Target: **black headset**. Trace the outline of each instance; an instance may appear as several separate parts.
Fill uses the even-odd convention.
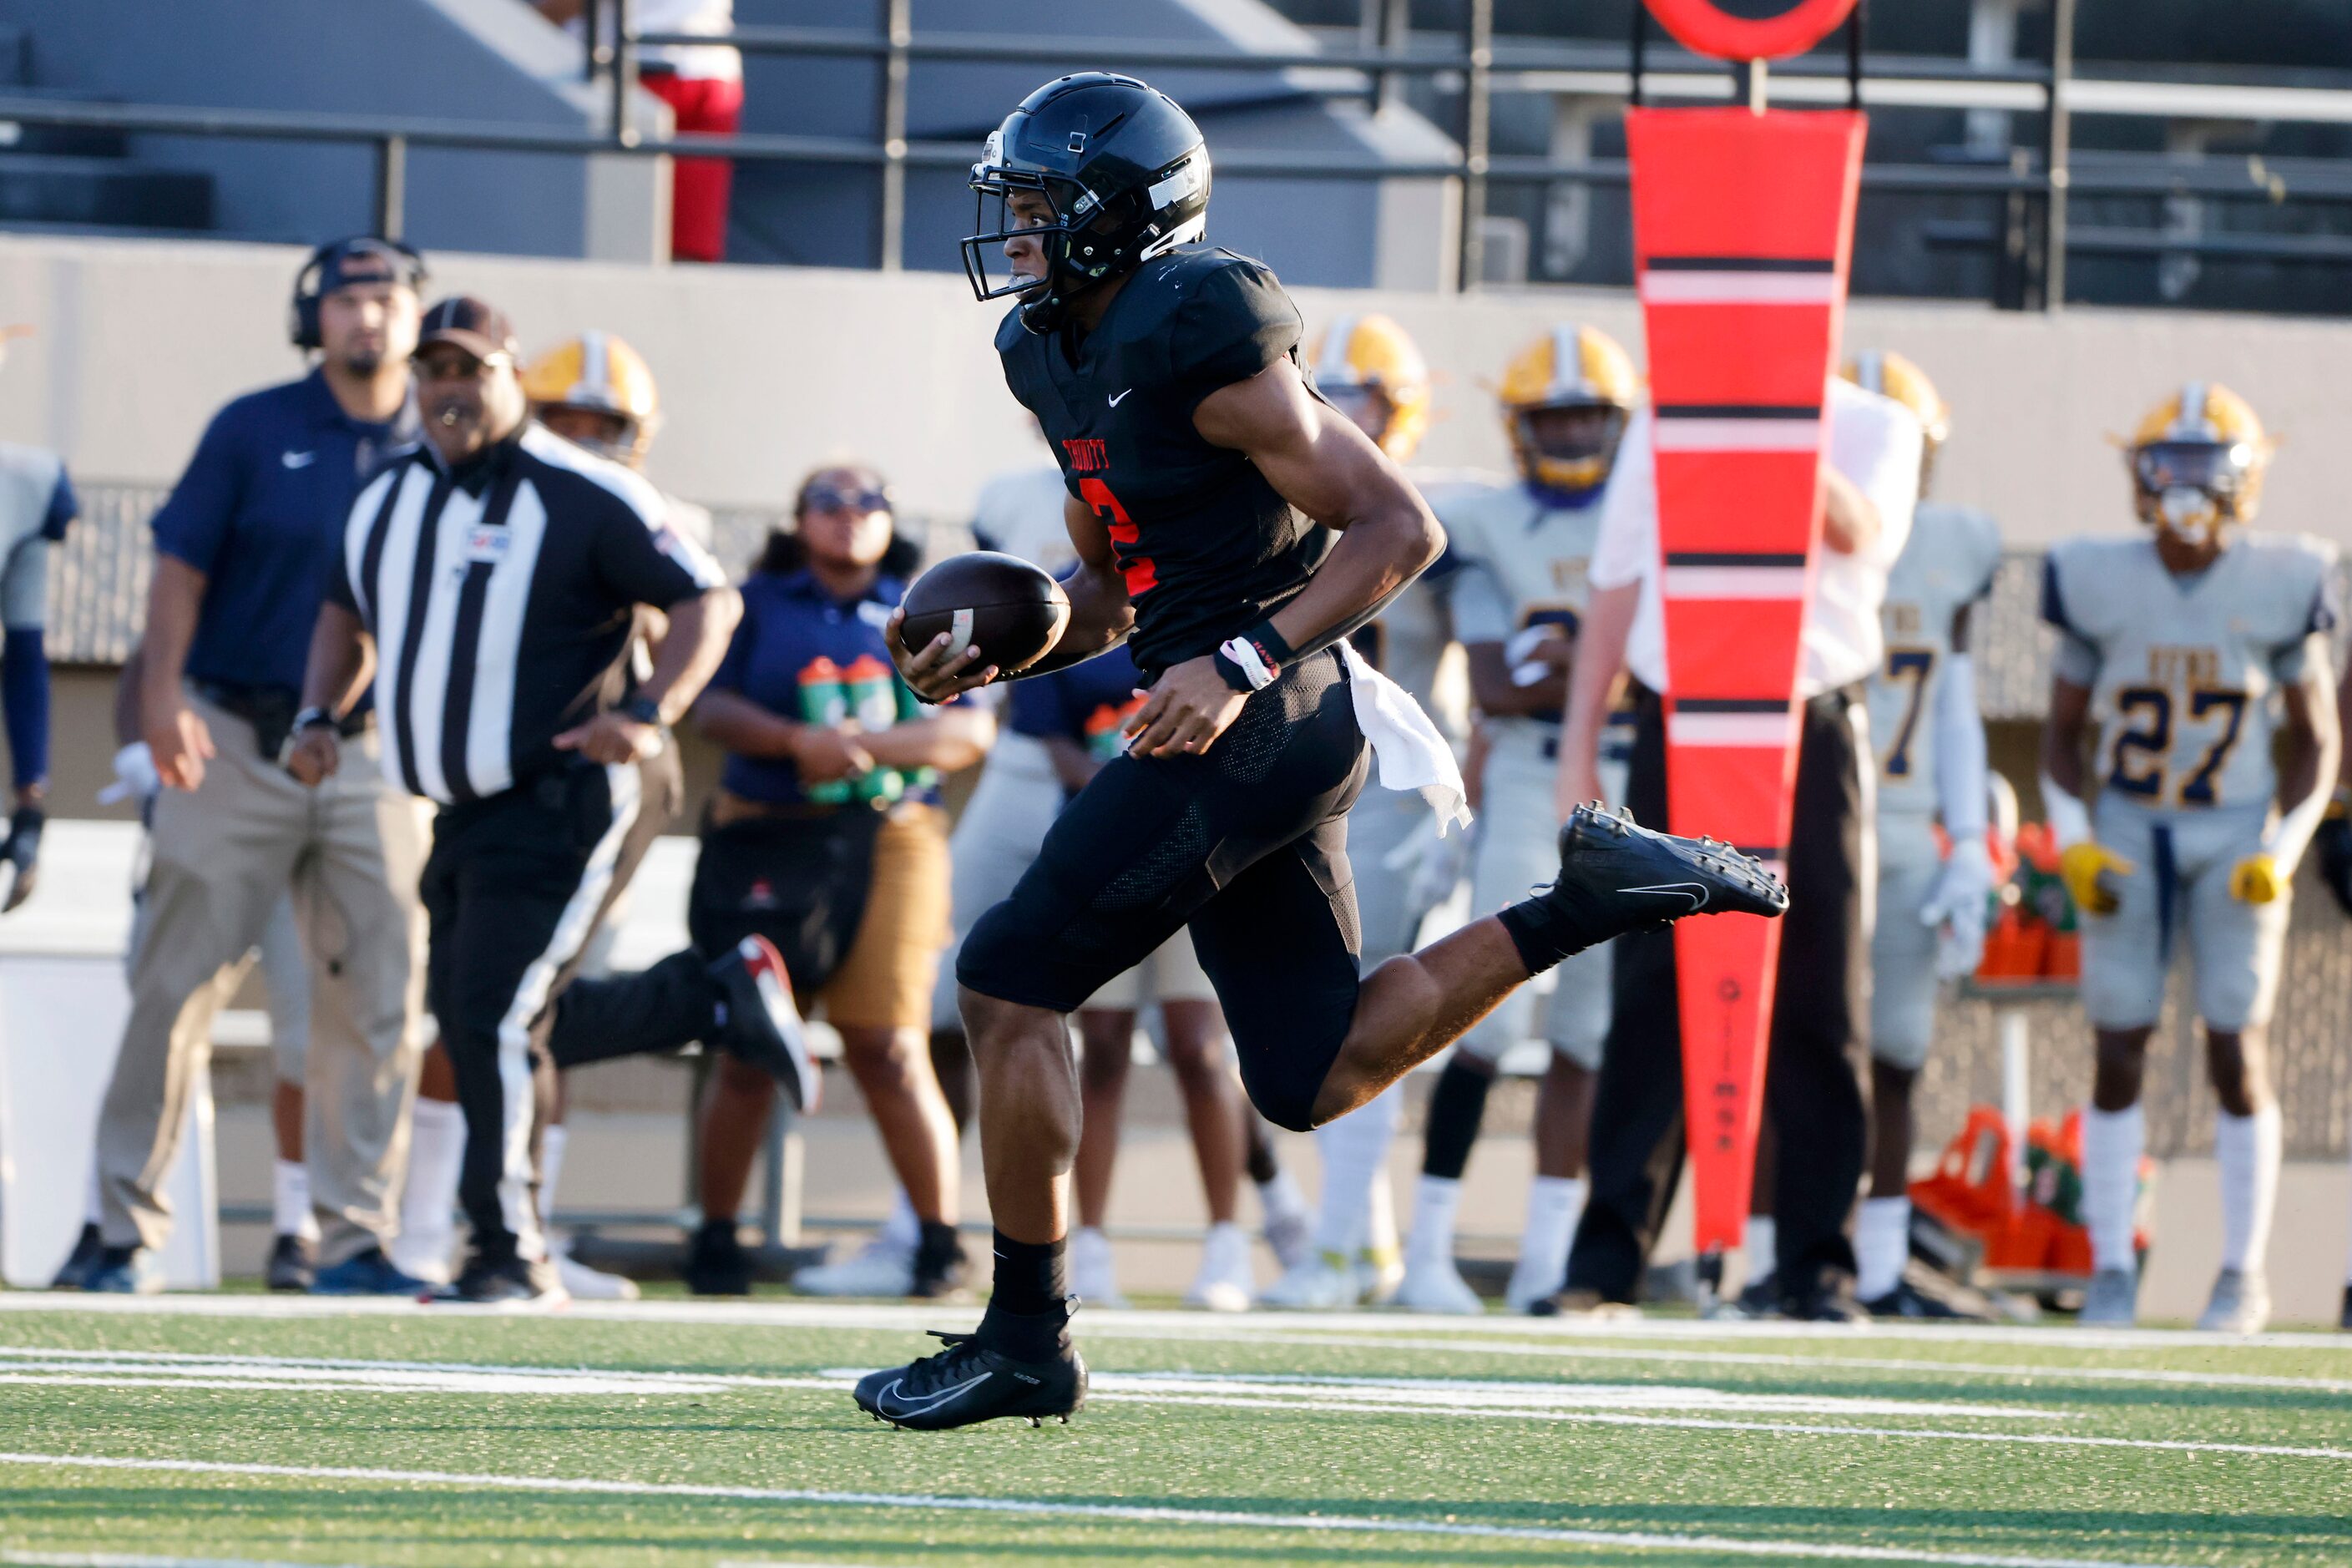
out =
[[[320,307],[325,273],[330,265],[343,256],[368,252],[383,256],[394,266],[396,279],[421,296],[430,277],[424,258],[416,249],[400,241],[360,235],[329,242],[315,248],[298,273],[290,303],[289,334],[294,347],[311,352],[322,348]]]

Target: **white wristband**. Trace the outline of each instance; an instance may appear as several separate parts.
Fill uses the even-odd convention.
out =
[[[1239,668],[1249,681],[1253,690],[1261,689],[1273,683],[1278,677],[1279,672],[1266,664],[1255,644],[1246,637],[1236,637],[1224,642],[1219,649]]]

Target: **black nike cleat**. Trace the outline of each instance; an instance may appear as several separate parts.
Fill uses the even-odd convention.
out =
[[[1635,824],[1629,809],[1613,814],[1597,801],[1576,808],[1558,836],[1562,867],[1558,879],[1539,898],[1570,900],[1586,919],[1605,918],[1627,931],[1654,927],[1691,915],[1736,912],[1777,917],[1788,908],[1788,889],[1756,859],[1713,837],[1690,838],[1650,830]]]
[[[978,1335],[932,1331],[946,1348],[906,1365],[867,1374],[855,1386],[854,1396],[859,1408],[891,1426],[919,1430],[944,1430],[1003,1417],[1026,1417],[1035,1426],[1050,1416],[1066,1422],[1085,1405],[1088,1371],[1075,1347],[1065,1346],[1055,1358],[1038,1362],[1018,1361],[981,1344]]]

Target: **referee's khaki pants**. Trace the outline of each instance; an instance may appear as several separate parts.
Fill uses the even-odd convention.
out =
[[[416,889],[429,834],[422,804],[388,784],[382,776],[373,732],[345,740],[341,770],[314,792],[258,754],[251,724],[192,694],[189,703],[209,728],[216,749],[195,792],[165,790],[155,803],[142,930],[130,960],[131,1012],[98,1129],[102,1237],[110,1246],[162,1247],[172,1221],[163,1186],[175,1158],[189,1098],[209,1058],[214,1016],[230,988],[215,981],[253,948],[290,883],[312,979],[311,1037],[307,1065],[305,1147],[324,1264],[337,1263],[392,1237],[419,1065],[423,920]]]

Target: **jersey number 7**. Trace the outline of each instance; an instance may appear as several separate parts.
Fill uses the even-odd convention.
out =
[[[1889,649],[1885,678],[1890,683],[1908,680],[1911,689],[1901,722],[1882,767],[1885,777],[1906,778],[1912,773],[1911,747],[1917,730],[1923,702],[1937,659],[1936,651],[1927,648],[1900,647]]]

